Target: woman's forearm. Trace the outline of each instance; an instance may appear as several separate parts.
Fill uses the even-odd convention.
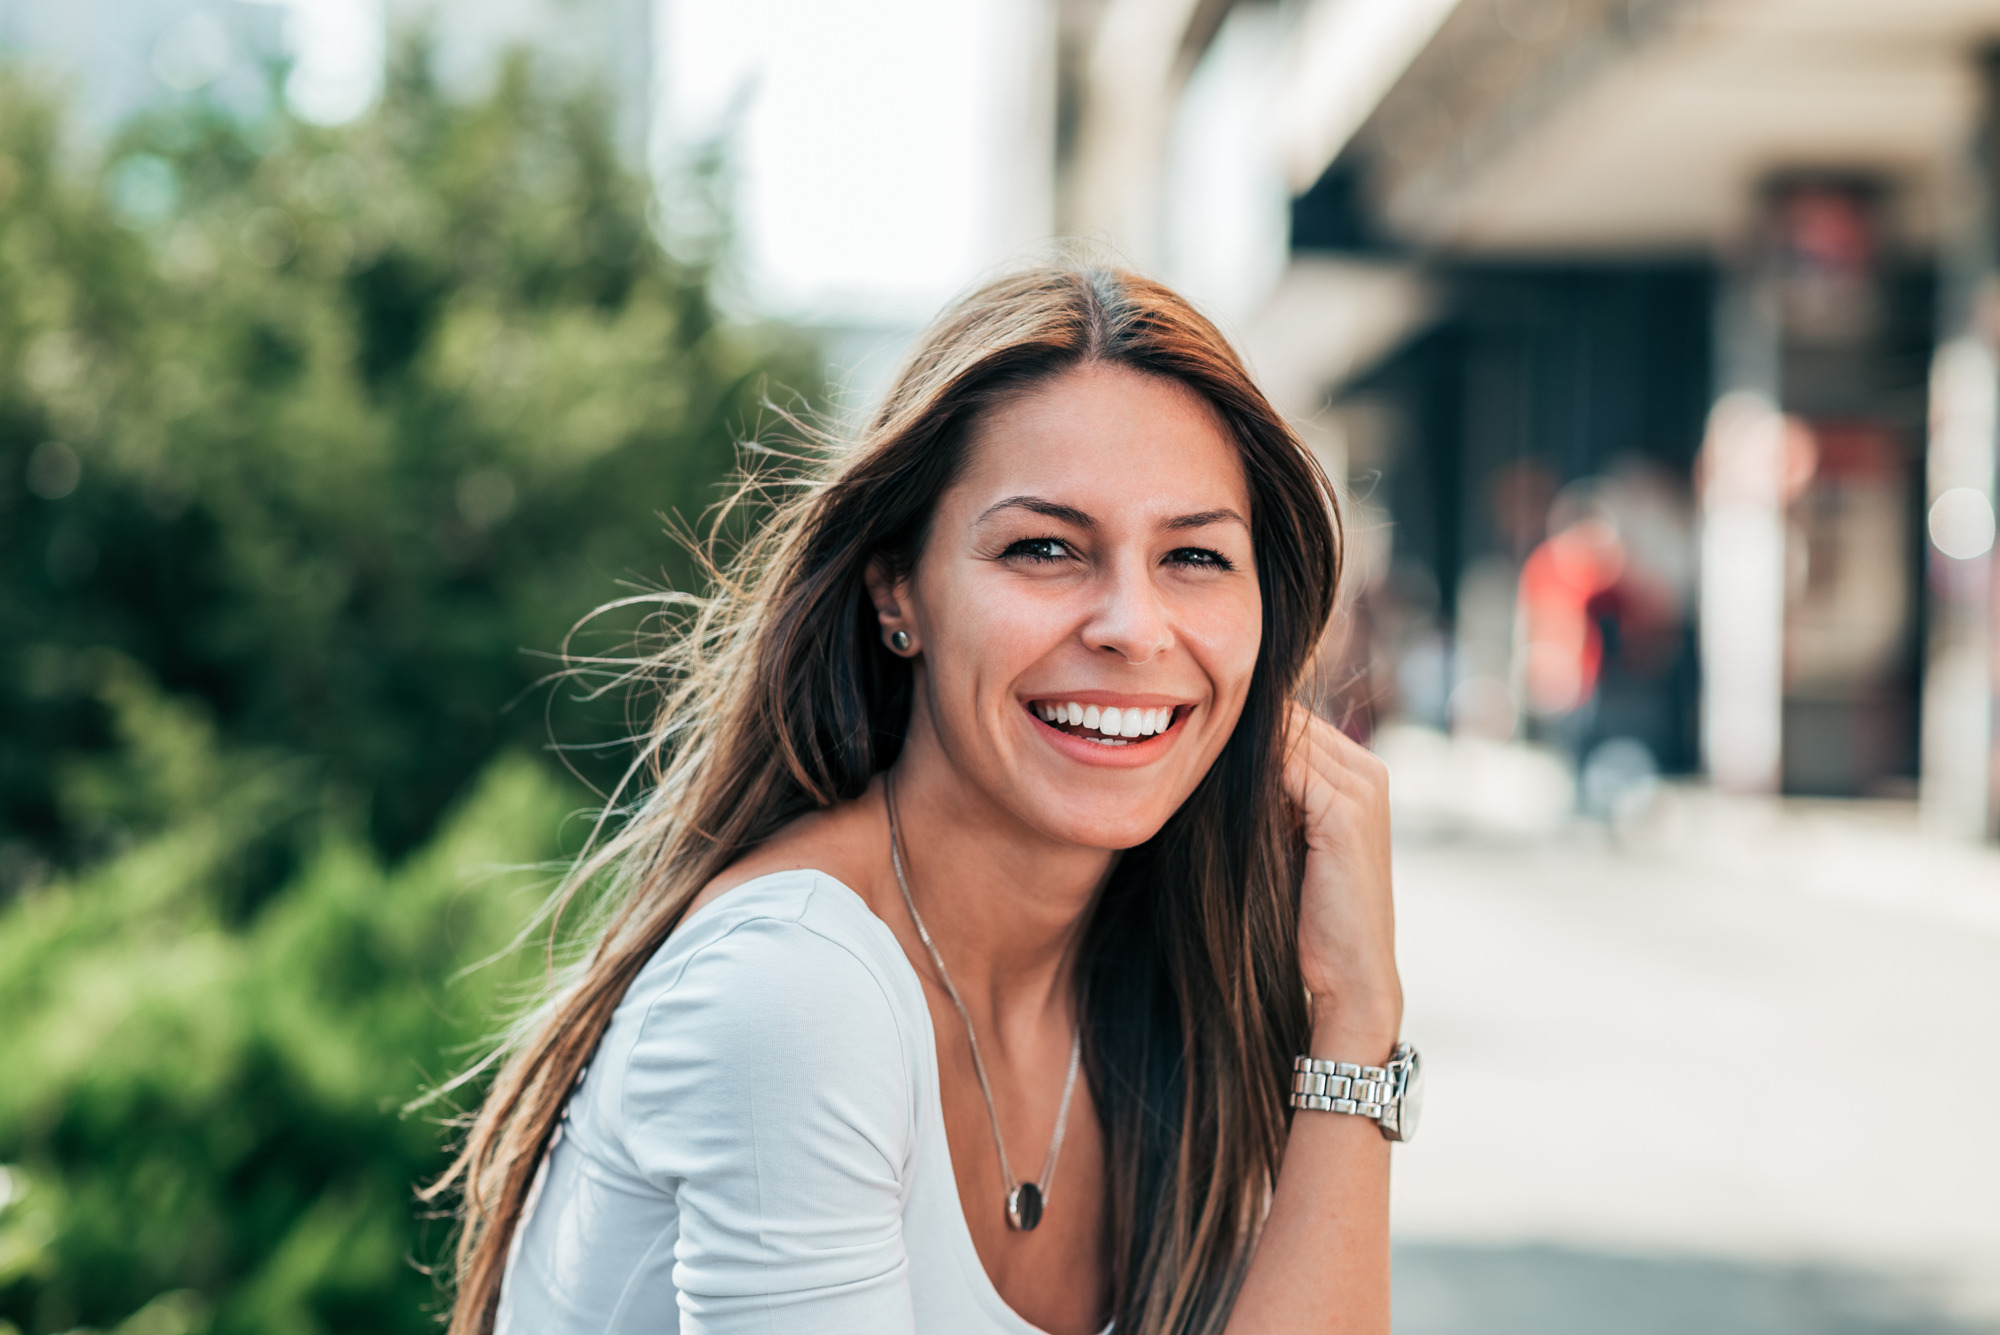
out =
[[[1300,1110],[1295,1115],[1269,1215],[1227,1329],[1227,1335],[1384,1335],[1390,1330],[1389,1186],[1391,1146],[1374,1121],[1362,1116]],[[1336,1012],[1315,1016],[1310,1056],[1375,1065],[1385,1062],[1396,1043],[1400,1017]]]

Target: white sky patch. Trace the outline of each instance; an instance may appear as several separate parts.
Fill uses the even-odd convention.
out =
[[[750,300],[771,314],[831,325],[908,327],[920,323],[986,268],[1046,236],[1052,207],[1045,137],[1052,132],[1052,89],[1038,83],[1051,34],[1045,0],[654,0],[659,120],[668,162],[681,147],[726,134],[736,186],[734,217]],[[385,40],[384,0],[276,0],[288,9],[287,45],[296,60],[284,94],[297,115],[320,124],[338,124],[362,114],[381,94]]]
[[[752,299],[772,313],[830,323],[916,324],[997,257],[1003,240],[993,235],[995,114],[1003,99],[994,84],[1009,62],[986,59],[1006,0],[660,0],[666,130],[675,143],[695,143],[733,125],[737,218]]]
[[[295,60],[285,85],[285,98],[296,114],[315,123],[331,125],[350,121],[366,111],[381,93],[385,58],[385,21],[381,0],[288,0],[287,44]]]

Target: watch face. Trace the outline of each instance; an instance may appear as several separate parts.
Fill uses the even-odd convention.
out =
[[[1422,1108],[1423,1080],[1421,1060],[1413,1050],[1410,1055],[1397,1118],[1398,1140],[1404,1143],[1412,1140],[1417,1130]]]

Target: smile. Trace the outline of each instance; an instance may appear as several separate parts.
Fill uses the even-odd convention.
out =
[[[1107,747],[1121,747],[1165,732],[1172,728],[1177,716],[1177,706],[1165,706],[1153,708],[1083,705],[1073,701],[1031,701],[1027,707],[1044,722],[1064,733]]]

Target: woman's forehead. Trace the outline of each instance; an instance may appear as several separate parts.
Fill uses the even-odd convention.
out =
[[[965,503],[982,509],[1002,493],[1063,489],[1110,498],[1123,495],[1137,501],[1173,496],[1201,508],[1228,507],[1247,514],[1248,488],[1238,445],[1219,414],[1201,394],[1177,381],[1115,365],[1091,364],[1066,373],[995,406],[974,425],[960,485]]]

